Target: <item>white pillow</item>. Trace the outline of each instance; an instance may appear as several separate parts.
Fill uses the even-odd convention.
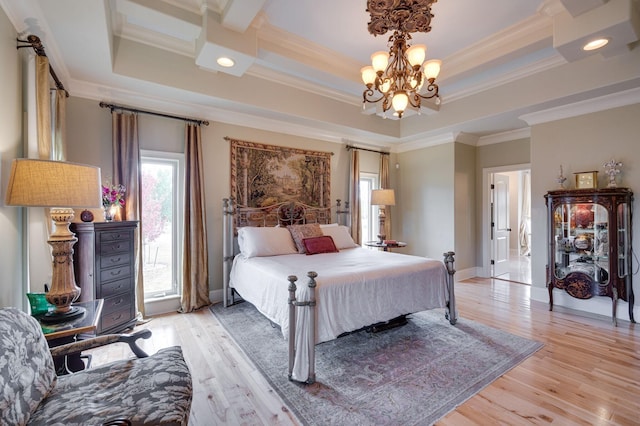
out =
[[[356,247],[358,246],[351,237],[349,229],[347,226],[330,226],[326,227],[320,227],[324,235],[331,236],[338,250]]]
[[[321,224],[319,225],[321,229],[323,228],[332,227],[336,227],[340,225],[337,223],[332,223],[330,224]]]
[[[243,227],[238,230],[238,245],[241,253],[248,258],[254,257],[273,256],[299,253],[295,245],[288,229],[283,227]]]

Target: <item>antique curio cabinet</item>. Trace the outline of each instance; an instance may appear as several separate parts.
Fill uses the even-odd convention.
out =
[[[629,188],[606,188],[597,189],[553,190],[545,194],[548,216],[548,249],[547,284],[549,295],[549,309],[553,310],[553,288],[562,289],[574,298],[585,299],[596,297],[607,297],[612,299],[612,320],[616,324],[616,313],[618,298],[629,303],[629,318],[634,323],[633,312],[634,298],[632,284],[631,258],[632,250],[632,233],[631,224],[633,193]]]

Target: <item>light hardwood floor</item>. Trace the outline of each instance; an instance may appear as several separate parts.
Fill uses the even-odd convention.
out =
[[[621,320],[615,328],[608,318],[590,318],[558,308],[549,313],[547,304],[529,301],[529,286],[500,280],[473,279],[455,284],[460,316],[518,335],[543,342],[546,346],[439,421],[437,425],[488,425],[554,424],[561,425],[640,425],[640,326]],[[159,315],[143,326],[153,330],[153,337],[143,345],[150,353],[164,346],[181,345],[193,376],[194,396],[190,421],[191,425],[298,425],[295,417],[229,337],[207,308],[192,314]],[[107,348],[92,351],[94,365],[130,356],[127,345],[117,344]]]

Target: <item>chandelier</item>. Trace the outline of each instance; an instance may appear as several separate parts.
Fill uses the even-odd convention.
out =
[[[363,108],[366,108],[366,103],[376,103],[382,101],[382,108],[384,115],[392,106],[395,111],[394,115],[401,118],[409,104],[420,113],[421,100],[435,98],[436,105],[440,102],[438,87],[435,81],[440,71],[441,61],[434,59],[425,62],[426,46],[421,44],[410,45],[411,32],[427,32],[431,30],[430,24],[432,16],[431,5],[438,0],[367,0],[367,10],[372,17],[368,25],[369,32],[375,36],[384,34],[390,30],[394,31],[388,41],[390,52],[380,51],[371,55],[372,65],[361,69],[362,78],[366,88],[363,94]]]

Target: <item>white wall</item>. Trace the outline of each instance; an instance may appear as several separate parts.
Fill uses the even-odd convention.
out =
[[[0,8],[0,82],[2,97],[0,104],[0,235],[2,242],[0,246],[0,307],[9,306],[15,306],[26,310],[27,302],[25,294],[27,290],[26,275],[23,271],[22,259],[23,253],[26,248],[22,241],[24,208],[4,206],[4,201],[12,159],[22,156],[23,137],[22,118],[23,105],[22,100],[22,74],[23,66],[20,59],[20,55],[16,48],[16,32],[3,10]]]

